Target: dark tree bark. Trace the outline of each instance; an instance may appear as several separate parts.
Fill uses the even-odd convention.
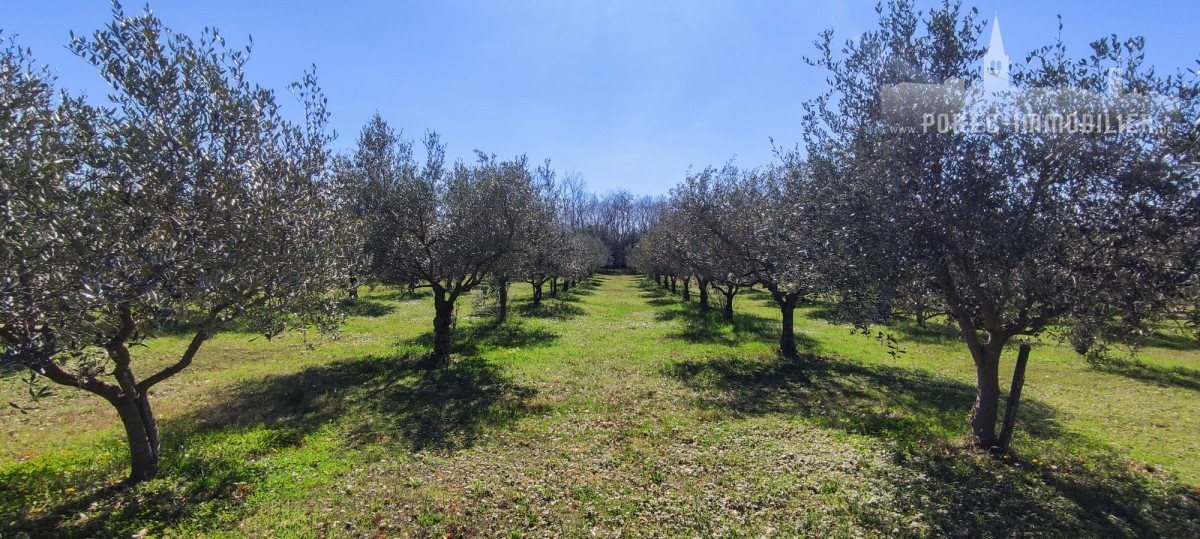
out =
[[[1029,344],[1021,344],[1006,405],[1004,420],[999,439],[999,449],[1006,452],[1010,445],[1012,434],[1014,430],[1017,413],[1025,376],[1026,367],[1031,348]]]
[[[673,276],[669,277],[669,283],[670,291],[673,293],[677,293],[677,278]]]
[[[131,467],[128,483],[133,484],[152,479],[157,475],[160,451],[159,434],[147,397],[143,394],[136,397],[121,395],[111,401],[116,409],[125,429],[128,446],[130,451]]]
[[[690,277],[685,277],[682,282],[682,298],[685,302],[690,300]]]
[[[448,365],[452,347],[453,317],[454,302],[455,298],[453,294],[448,294],[444,288],[435,286],[434,291],[435,314],[434,321],[434,350],[429,359],[429,367],[436,368]]]
[[[789,357],[797,355],[794,332],[794,311],[801,294],[794,292],[783,292],[776,287],[768,286],[773,299],[781,310],[782,326],[780,337],[780,353]]]
[[[731,284],[723,288],[720,286],[714,286],[724,297],[725,301],[723,302],[721,314],[723,319],[728,322],[733,322],[734,318],[733,301],[739,290],[740,286]]]
[[[995,428],[999,407],[1000,392],[999,383],[999,367],[998,354],[994,354],[988,351],[983,359],[976,359],[977,382],[978,386],[977,397],[970,419],[972,433],[980,447],[991,448],[998,446],[998,439]]]
[[[555,277],[550,279],[550,297],[555,299],[558,295],[558,281],[557,277]]]
[[[498,279],[498,313],[497,320],[502,323],[507,319],[508,301],[508,290],[509,284],[507,279]]]
[[[915,323],[920,327],[926,327],[928,316],[924,307],[922,303],[918,302],[914,309],[914,313]]]
[[[698,280],[697,287],[698,285],[699,303],[701,311],[708,311],[710,307],[709,302],[709,289],[708,282],[703,280]]]
[[[977,388],[977,397],[969,420],[972,434],[980,448],[995,449],[999,447],[999,441],[996,431],[1000,397],[999,376],[999,363],[1003,348],[1008,339],[1004,332],[998,329],[987,331],[988,341],[981,341],[979,333],[967,316],[958,315],[960,327],[976,366]]]
[[[532,306],[536,308],[536,307],[540,307],[543,293],[543,286],[544,282],[538,282],[533,285]]]

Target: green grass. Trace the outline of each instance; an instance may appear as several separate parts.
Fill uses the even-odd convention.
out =
[[[604,275],[539,309],[528,306],[528,287],[514,287],[514,310],[506,325],[471,315],[464,299],[457,334],[460,353],[452,367],[429,373],[418,364],[431,339],[432,300],[386,289],[369,291],[348,309],[354,315],[337,339],[297,334],[269,341],[231,332],[205,345],[192,368],[158,387],[151,398],[163,430],[164,462],[160,478],[125,492],[117,488],[127,463],[114,413],[99,399],[63,389],[27,414],[6,411],[0,459],[0,536],[197,536],[335,536],[506,537],[619,535],[723,536],[1200,536],[1200,386],[1200,349],[1164,334],[1136,362],[1116,362],[1097,369],[1052,342],[1035,342],[1012,456],[1000,460],[970,449],[964,434],[973,394],[971,363],[953,331],[896,325],[905,353],[893,360],[885,346],[829,319],[820,305],[807,306],[797,318],[798,340],[808,353],[800,360],[782,360],[773,355],[778,315],[764,294],[752,292],[736,299],[737,319],[732,327],[630,275]],[[186,336],[167,335],[139,350],[150,364],[168,361],[186,346]],[[6,398],[22,402],[17,375],[0,380]]]

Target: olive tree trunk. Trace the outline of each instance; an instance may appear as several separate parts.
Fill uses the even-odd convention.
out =
[[[508,290],[509,284],[507,279],[500,279],[498,282],[498,311],[497,318],[499,322],[503,323],[507,319],[508,301]]]
[[[133,397],[123,394],[111,401],[116,409],[124,427],[130,454],[131,467],[128,482],[133,484],[152,479],[157,475],[159,463],[160,451],[159,433],[147,396],[143,394]]]
[[[532,307],[540,307],[543,294],[543,286],[544,282],[537,282],[533,284]]]
[[[1004,420],[999,439],[999,443],[1001,451],[1008,451],[1014,429],[1020,399],[1024,382],[1026,368],[1031,348],[1029,344],[1024,343],[1020,345],[1017,361],[1014,370],[1013,379],[1009,389],[1008,399],[1006,404]]]
[[[977,392],[976,400],[969,419],[972,434],[979,447],[991,450],[999,449],[1000,445],[996,429],[1001,394],[999,383],[999,364],[1004,345],[1008,339],[1003,332],[996,330],[988,332],[989,338],[982,342],[978,331],[960,316],[960,326],[976,367]]]
[[[446,293],[445,289],[437,288],[434,292],[435,313],[434,322],[434,350],[429,359],[429,366],[433,368],[444,366],[449,363],[452,346],[454,296]]]
[[[797,354],[794,332],[794,311],[800,296],[798,293],[789,293],[783,292],[777,289],[770,289],[772,297],[780,309],[782,324],[779,342],[779,347],[781,354],[790,357]]]
[[[733,302],[737,292],[732,288],[728,291],[722,290],[722,294],[724,295],[725,299],[722,306],[722,318],[726,321],[731,323],[734,319],[734,315]]]

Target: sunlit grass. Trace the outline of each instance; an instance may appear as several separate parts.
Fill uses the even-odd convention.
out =
[[[773,354],[777,315],[765,294],[739,296],[734,326],[720,322],[632,275],[605,275],[536,311],[527,305],[528,287],[514,286],[514,311],[504,326],[470,315],[470,300],[459,307],[459,360],[443,372],[420,368],[433,315],[430,298],[388,289],[368,290],[349,309],[354,315],[338,338],[292,335],[270,341],[226,333],[205,346],[192,369],[159,386],[152,398],[165,433],[162,477],[126,493],[112,487],[125,475],[125,454],[115,416],[100,400],[63,390],[29,413],[5,412],[0,475],[0,534],[99,536],[161,535],[384,536],[793,535],[1200,535],[1200,416],[1194,381],[1200,350],[1183,346],[1151,348],[1141,355],[1144,365],[1098,370],[1052,342],[1037,343],[1029,368],[1014,453],[1005,460],[974,452],[964,438],[974,376],[964,348],[950,330],[904,326],[891,327],[907,352],[893,360],[883,345],[823,317],[821,305],[804,306],[796,329],[806,357],[786,362]],[[186,347],[186,336],[163,336],[139,353],[163,363]],[[3,380],[5,395],[19,400],[19,382],[11,376]]]

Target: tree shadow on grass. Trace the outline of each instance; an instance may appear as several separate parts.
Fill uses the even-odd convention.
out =
[[[554,343],[560,336],[556,333],[544,328],[532,327],[520,319],[510,319],[502,323],[490,318],[471,324],[460,324],[454,334],[452,350],[454,355],[468,357],[478,356],[488,349],[503,348],[522,348],[548,346]],[[417,337],[403,341],[403,345],[418,346],[433,349],[434,333],[430,331]]]
[[[377,293],[370,293],[365,296],[386,301],[392,301],[401,302],[423,300],[431,300],[433,296],[432,291],[428,288],[417,288],[410,292],[405,288],[391,288]]]
[[[716,359],[681,362],[672,366],[667,373],[693,387],[713,390],[700,404],[713,407],[737,416],[782,413],[815,419],[823,425],[865,435],[888,438],[910,447],[928,443],[931,435],[943,440],[948,433],[960,433],[967,427],[963,416],[976,399],[973,386],[922,372],[883,365],[866,366],[834,360],[813,360],[811,356],[765,360],[728,356]],[[1064,434],[1047,406],[1031,399],[1023,399],[1020,411],[1021,429],[1026,433],[1044,438]]]
[[[694,304],[698,306],[698,293],[694,287],[690,290],[691,299],[683,301],[681,292],[672,292],[667,288],[663,288],[655,283],[652,279],[648,278],[639,279],[638,286],[641,291],[640,297],[644,299],[647,304],[654,307],[663,307],[677,305],[689,305]],[[715,297],[711,299],[710,307],[715,310],[716,306]]]
[[[1090,363],[1091,368],[1101,372],[1166,387],[1177,387],[1200,392],[1200,370],[1191,369],[1184,367],[1166,367],[1146,363],[1136,359],[1109,358],[1099,362]]]
[[[961,333],[958,328],[941,320],[929,320],[922,326],[911,319],[898,316],[894,316],[887,324],[878,324],[873,326],[873,331],[880,331],[893,334],[900,340],[928,344],[961,344]],[[836,306],[824,300],[807,304],[807,308],[799,309],[797,314],[803,313],[805,317],[824,321],[831,324],[851,327],[855,324],[841,312]]]
[[[886,366],[865,366],[837,361],[723,358],[682,362],[668,368],[666,374],[699,391],[698,407],[732,417],[774,414],[799,417],[823,427],[879,439],[892,448],[892,460],[912,477],[925,478],[913,484],[884,473],[877,478],[898,494],[897,502],[904,514],[924,514],[938,535],[1003,536],[1036,534],[1051,530],[1071,530],[1079,536],[1196,536],[1200,531],[1200,498],[1185,485],[1149,478],[1128,466],[1128,462],[1107,446],[1062,429],[1051,406],[1027,397],[1021,403],[1016,450],[1008,459],[997,459],[964,447],[965,415],[974,401],[974,389],[971,385],[918,371]],[[1020,447],[1069,447],[1060,470],[1051,470],[1034,459],[1045,455],[1020,455]]]
[[[808,308],[804,309],[804,316],[814,319],[822,320],[831,324],[840,325],[849,325],[854,322],[848,318],[834,305],[826,301],[816,301],[808,304]]]
[[[643,298],[647,298],[646,303],[651,306],[656,307],[661,307],[675,305],[680,303],[679,299],[669,296],[661,296],[655,297],[643,295]]]
[[[732,346],[748,342],[774,343],[778,341],[782,326],[778,320],[754,314],[734,312],[733,322],[726,321],[714,309],[702,310],[698,303],[688,302],[680,304],[678,308],[661,310],[655,315],[655,319],[660,322],[679,321],[679,329],[668,334],[669,337],[692,343],[718,343]],[[798,347],[802,349],[810,348],[815,345],[816,341],[797,331],[794,335]]]
[[[286,463],[270,464],[271,456],[306,445],[306,438],[324,429],[334,429],[334,453],[366,444],[377,444],[409,451],[455,451],[470,447],[485,431],[507,428],[526,415],[545,412],[545,407],[530,404],[536,390],[516,382],[499,367],[479,358],[461,358],[446,367],[427,371],[420,356],[367,357],[315,366],[293,374],[273,376],[236,385],[215,400],[182,417],[161,422],[163,457],[159,478],[132,489],[120,489],[112,481],[125,473],[124,460],[112,458],[102,468],[93,463],[65,464],[58,460],[37,460],[0,471],[0,507],[12,516],[0,522],[0,536],[9,537],[23,532],[35,537],[129,537],[145,527],[151,537],[184,524],[193,531],[218,530],[229,517],[246,513],[245,499],[267,475],[292,466]],[[19,492],[42,489],[58,496],[50,503],[43,497]],[[112,454],[124,452],[113,443]]]
[[[577,283],[565,292],[560,291],[557,299],[561,301],[572,302],[579,302],[586,297],[594,294],[601,284],[601,277],[593,275]]]
[[[776,343],[783,327],[780,321],[759,315],[735,311],[732,323],[724,320],[714,305],[705,311],[697,301],[684,301],[655,284],[652,279],[644,278],[639,283],[643,297],[652,307],[679,307],[675,309],[661,309],[655,315],[656,321],[665,322],[676,320],[680,321],[680,331],[669,333],[669,337],[693,343],[720,343],[732,346],[747,342],[760,341],[766,343]],[[817,342],[801,333],[794,333],[798,348],[811,348]],[[759,295],[763,294],[760,290],[755,292]]]
[[[362,317],[377,317],[384,316],[393,312],[396,307],[371,298],[358,298],[356,299],[345,299],[340,302],[340,308],[347,316]]]
[[[963,345],[962,333],[958,328],[939,322],[927,322],[923,327],[910,320],[895,320],[888,326],[881,328],[884,332],[889,331],[896,333],[896,337],[902,341],[914,342],[928,344],[942,344]]]
[[[676,296],[647,278],[643,278],[638,280],[638,287],[641,291],[640,297],[644,299],[649,305],[657,307],[672,305],[682,302],[681,298]]]
[[[654,281],[651,277],[643,277],[638,279],[637,286],[643,292],[642,297],[649,298],[674,297],[674,295],[670,293],[668,289],[662,287]]]
[[[769,292],[760,288],[743,288],[739,293],[739,297],[745,301],[757,301],[765,303],[768,307],[777,308],[777,305]]]
[[[230,402],[196,412],[191,418],[200,430],[269,425],[279,432],[279,441],[284,444],[299,444],[308,433],[345,418],[350,418],[343,427],[348,445],[384,441],[401,443],[411,451],[434,450],[457,450],[471,446],[484,429],[506,426],[535,409],[527,403],[535,394],[533,389],[517,384],[498,367],[479,357],[462,357],[443,368],[427,369],[423,357],[407,355],[399,357],[369,357],[310,368],[295,374],[249,383],[231,393]]]
[[[1180,351],[1193,351],[1200,350],[1200,341],[1187,336],[1160,330],[1151,335],[1145,344],[1148,346]]]
[[[563,299],[551,299],[543,301],[540,305],[535,307],[531,301],[527,300],[516,305],[516,312],[522,316],[528,318],[570,320],[582,315],[585,311],[581,308]]]

